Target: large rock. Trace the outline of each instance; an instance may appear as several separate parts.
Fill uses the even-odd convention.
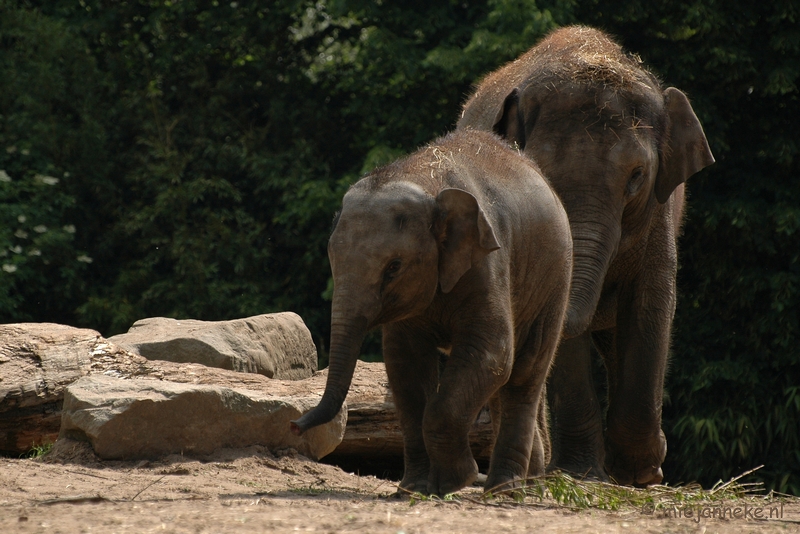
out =
[[[243,372],[258,373],[271,378],[290,380],[298,380],[310,377],[317,369],[317,354],[310,332],[297,314],[289,312],[283,312],[227,321],[214,322],[194,320],[178,320],[160,317],[143,319],[134,323],[128,333],[110,337],[110,341],[130,351],[152,360],[162,360],[183,363],[199,363],[207,366]]]
[[[241,373],[202,365],[151,360],[124,350],[92,331],[51,324],[0,325],[0,454],[17,456],[29,450],[32,445],[56,440],[61,426],[63,396],[67,385],[85,375],[111,377],[131,382],[129,387],[151,389],[154,381],[200,386],[214,386],[218,391],[247,390],[256,397],[310,399],[295,406],[298,411],[313,408],[324,389],[327,371],[318,372],[311,378],[300,381],[273,380],[256,373]],[[402,437],[383,364],[358,362],[347,401],[347,424],[343,439],[331,456],[361,460],[368,458],[373,460],[402,458]],[[487,459],[491,448],[491,425],[485,416],[474,425],[469,439],[477,460]],[[285,441],[275,448],[291,447],[297,441]],[[295,436],[286,434],[287,439],[293,440]],[[308,452],[313,456],[322,452]],[[219,406],[225,405],[220,397]]]
[[[64,389],[71,383],[90,372],[92,355],[98,355],[103,349],[103,339],[97,331],[46,323],[0,324],[0,415],[0,454],[19,454],[42,442],[55,440],[59,431],[61,416],[60,412]]]
[[[272,449],[291,447],[309,458],[318,459],[333,451],[342,440],[346,422],[346,408],[342,409],[333,421],[309,431],[300,437],[291,435],[289,422],[319,403],[321,384],[307,384],[308,388],[297,388],[294,395],[276,396],[250,390],[225,387],[175,383],[149,379],[127,380],[99,375],[82,378],[68,387],[64,398],[61,437],[89,441],[96,454],[103,459],[151,459],[170,454],[204,455],[220,448],[238,448],[261,444]]]
[[[293,388],[256,373],[242,373],[206,367],[198,364],[184,364],[162,361],[152,361],[127,351],[105,339],[96,331],[46,323],[0,324],[0,455],[18,456],[27,452],[35,445],[55,441],[59,434],[64,391],[68,385],[83,376],[97,374],[121,378],[150,378],[185,383],[204,384],[249,389],[275,395],[288,394]]]

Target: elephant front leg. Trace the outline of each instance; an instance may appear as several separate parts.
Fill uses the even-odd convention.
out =
[[[603,436],[602,410],[595,391],[591,367],[591,335],[587,332],[580,336],[562,341],[558,349],[550,374],[547,392],[552,424],[551,428],[552,456],[548,470],[560,469],[577,475],[607,481],[604,465],[605,450]]]
[[[515,387],[507,384],[499,392],[499,402],[500,408],[496,414],[500,421],[499,429],[493,451],[488,475],[484,486],[484,490],[495,492],[518,489],[528,474],[532,455],[541,472],[532,475],[542,474],[544,450],[537,428],[538,395],[536,387],[528,384]]]
[[[545,381],[561,336],[564,304],[559,294],[559,303],[553,306],[554,313],[549,313],[540,318],[531,328],[527,338],[517,354],[509,380],[499,391],[500,423],[485,487],[486,491],[502,489],[510,490],[518,488],[528,476],[539,476],[545,473],[546,460],[549,455],[549,440],[546,417]]]
[[[423,436],[423,418],[427,399],[435,395],[438,384],[438,366],[439,356],[433,338],[401,324],[395,323],[383,327],[383,351],[387,374],[403,434],[404,448],[404,476],[399,486],[403,490],[428,494],[427,484],[430,468],[430,463]]]
[[[666,440],[661,427],[662,400],[672,315],[674,310],[673,292],[669,292],[666,298],[656,298],[652,292],[648,295],[641,294],[628,300],[628,305],[620,307],[618,314],[615,361],[607,362],[609,381],[609,405],[607,418],[605,467],[609,475],[619,484],[642,486],[661,483],[663,476],[661,467],[666,455]],[[660,283],[659,288],[671,287]]]
[[[511,363],[510,354],[501,348],[481,348],[479,343],[455,344],[442,374],[437,394],[431,399],[426,407],[423,424],[424,439],[430,460],[430,474],[428,480],[428,491],[432,494],[443,495],[454,492],[474,482],[478,474],[478,469],[469,446],[468,434],[480,410],[507,379]]]

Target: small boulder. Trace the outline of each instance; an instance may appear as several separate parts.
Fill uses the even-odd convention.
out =
[[[102,459],[152,459],[175,453],[197,456],[209,454],[219,448],[239,448],[262,444],[271,449],[292,448],[315,461],[331,452],[342,441],[348,412],[345,405],[331,423],[315,428],[298,437],[290,433],[290,422],[315,406],[319,401],[324,384],[324,374],[320,373],[316,379],[319,384],[310,384],[314,379],[301,382],[292,394],[279,397],[245,389],[193,384],[182,384],[144,378],[129,380],[100,375],[84,377],[68,386],[64,398],[60,438],[89,441],[96,454]]]
[[[35,445],[54,440],[59,432],[61,402],[65,388],[74,381],[90,372],[91,358],[104,349],[103,339],[97,331],[47,323],[0,324],[0,411],[0,454],[20,454],[29,450]]]
[[[158,317],[136,321],[127,333],[110,337],[109,341],[125,349],[151,360],[162,360],[183,363],[199,363],[206,366],[242,372],[258,373],[271,378],[287,380],[300,380],[310,377],[317,369],[317,353],[310,332],[298,315],[291,312],[283,312],[227,321],[180,320]]]

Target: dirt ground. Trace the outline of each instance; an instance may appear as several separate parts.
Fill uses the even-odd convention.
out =
[[[800,532],[800,501],[783,502],[782,517],[770,520],[668,517],[661,511],[631,510],[612,512],[597,510],[574,511],[554,503],[528,498],[521,503],[501,498],[482,500],[480,488],[463,489],[454,500],[415,500],[393,497],[397,490],[395,482],[368,476],[358,476],[334,466],[313,462],[288,450],[274,455],[262,447],[222,451],[201,460],[172,456],[156,462],[100,462],[85,443],[58,442],[52,453],[40,459],[0,459],[0,533],[166,532],[185,533],[310,532],[431,533],[551,532]]]

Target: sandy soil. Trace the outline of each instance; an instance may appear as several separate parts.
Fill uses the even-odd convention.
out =
[[[572,511],[556,504],[529,499],[520,504],[505,499],[482,500],[480,488],[463,489],[453,501],[430,500],[413,502],[408,498],[392,497],[398,489],[393,481],[348,473],[334,466],[313,462],[289,450],[274,455],[262,447],[222,451],[201,460],[172,456],[156,462],[100,462],[85,444],[59,441],[53,453],[41,459],[0,459],[0,533],[154,532],[199,533],[295,532],[436,533],[463,532],[678,532],[800,532],[800,502],[785,502],[780,520],[665,517],[663,513],[638,510],[608,512],[597,510]]]

